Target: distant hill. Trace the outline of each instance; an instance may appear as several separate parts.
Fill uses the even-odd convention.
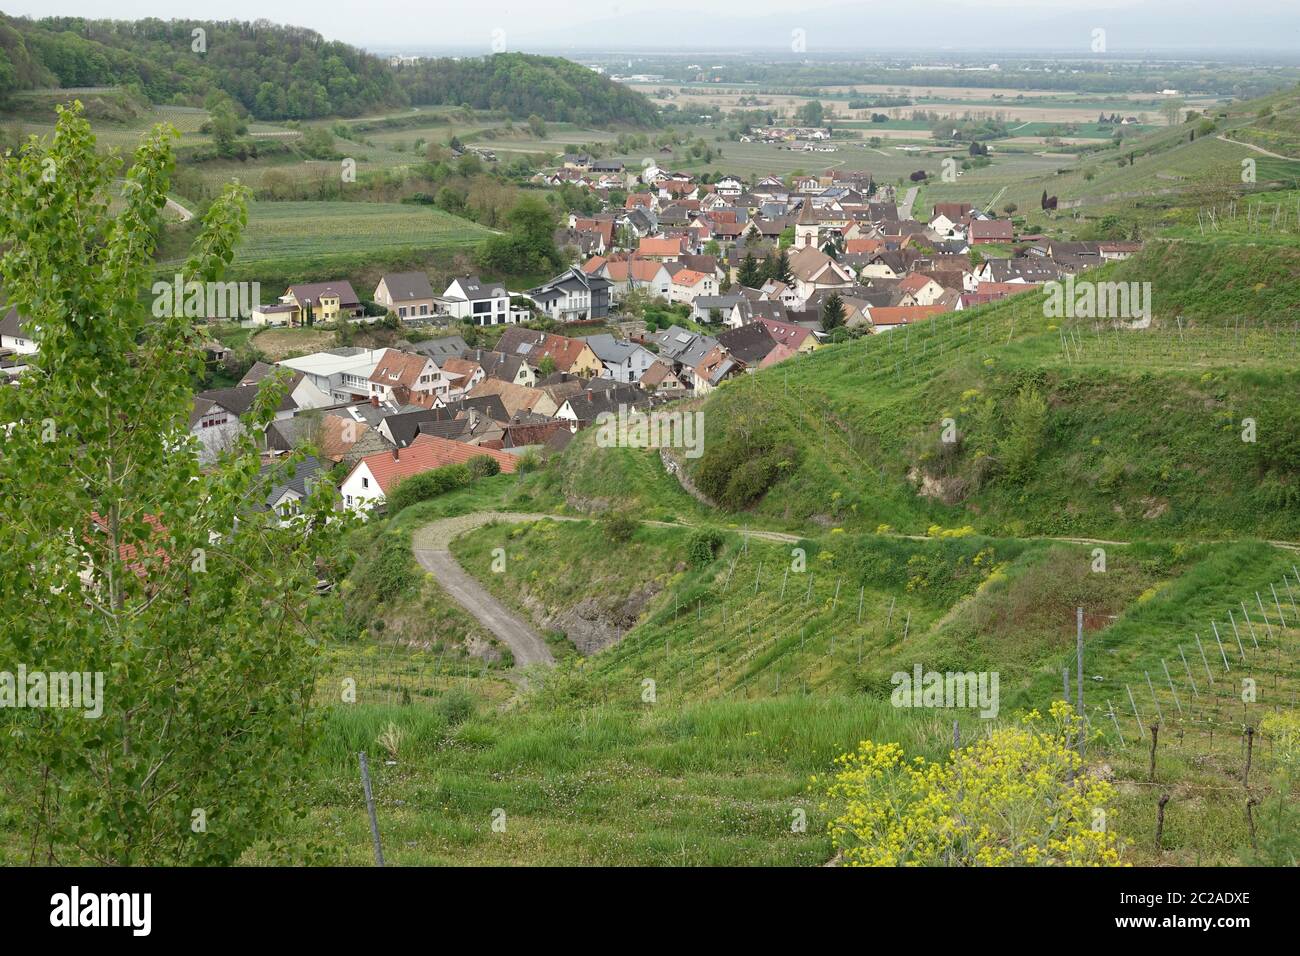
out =
[[[156,103],[203,105],[205,98],[224,92],[259,119],[306,119],[334,115],[350,116],[401,100],[391,69],[385,61],[343,43],[325,40],[315,31],[260,21],[256,23],[146,20],[122,21],[52,18],[33,20],[6,17],[0,24],[0,97],[44,85],[72,90],[88,87],[121,86]],[[205,52],[195,55],[193,30],[202,28]]]
[[[10,111],[33,106],[27,92],[80,94],[114,88],[156,104],[210,106],[214,96],[229,96],[254,118],[265,120],[302,120],[333,116],[347,117],[407,104],[451,104],[504,112],[521,120],[535,114],[546,120],[591,124],[657,125],[657,111],[644,96],[566,59],[511,53],[476,59],[435,59],[395,68],[385,60],[343,43],[328,41],[312,30],[266,22],[162,20],[118,21],[63,17],[34,20],[0,15],[0,107]],[[196,29],[204,29],[202,53],[193,50]]]
[[[411,103],[419,105],[467,105],[479,109],[503,110],[519,119],[534,114],[548,120],[572,122],[581,125],[616,123],[645,126],[659,124],[655,108],[645,97],[585,67],[563,58],[513,53],[504,53],[477,59],[434,59],[398,69],[398,82]]]

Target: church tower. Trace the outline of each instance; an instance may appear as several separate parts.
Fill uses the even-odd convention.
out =
[[[813,208],[811,197],[805,199],[795,225],[795,235],[794,248],[798,250],[810,247],[816,249],[819,245],[819,237],[820,227],[818,218]]]

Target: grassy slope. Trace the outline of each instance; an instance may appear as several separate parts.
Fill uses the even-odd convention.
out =
[[[970,712],[903,712],[888,706],[889,672],[912,667],[1000,670],[1004,719],[1058,695],[1060,666],[1071,661],[1071,611],[1076,602],[1089,606],[1085,668],[1094,731],[1093,747],[1114,770],[1122,797],[1111,824],[1135,842],[1134,861],[1154,861],[1145,845],[1154,794],[1145,782],[1146,757],[1124,703],[1126,685],[1135,691],[1144,720],[1154,717],[1144,678],[1183,646],[1196,659],[1189,632],[1216,620],[1227,635],[1226,607],[1280,577],[1295,557],[1263,545],[1111,547],[1105,574],[1091,572],[1088,547],[972,537],[918,542],[834,532],[806,543],[811,575],[785,575],[789,546],[730,534],[716,561],[699,571],[683,566],[685,528],[643,527],[625,544],[613,544],[596,521],[482,527],[453,545],[459,560],[503,600],[537,619],[596,594],[600,613],[629,624],[626,594],[651,585],[656,593],[635,612],[636,626],[618,646],[588,658],[568,655],[528,700],[505,707],[477,676],[437,677],[412,706],[335,706],[328,710],[302,839],[329,828],[342,862],[366,863],[365,818],[352,776],[354,751],[369,748],[390,720],[406,731],[396,765],[379,767],[377,793],[390,858],[409,863],[818,864],[830,856],[809,776],[828,772],[833,757],[864,738],[899,740],[913,755],[941,756],[957,719],[964,739],[985,728]],[[1170,816],[1165,862],[1232,862],[1246,838],[1233,776],[1240,768],[1232,689],[1215,663],[1217,698],[1203,681],[1196,718],[1217,727],[1217,737],[1177,734],[1163,745],[1158,781],[1178,781],[1179,800]],[[1280,654],[1255,614],[1263,653],[1245,641],[1266,709],[1295,695],[1295,629],[1284,632]],[[480,698],[472,714],[447,718],[442,701],[458,687]],[[507,549],[507,571],[499,576],[484,571],[494,547]],[[1108,700],[1119,709],[1126,739],[1122,747],[1105,715]],[[796,807],[808,811],[809,832],[794,835],[788,825]],[[492,832],[490,815],[499,807],[508,815],[505,833]],[[1172,696],[1158,688],[1160,705],[1173,716]],[[864,587],[862,624],[857,621],[857,587]]]
[[[732,520],[780,522],[802,531],[836,525],[864,531],[883,525],[920,534],[931,525],[969,525],[990,534],[1139,538],[1251,536],[1300,541],[1300,515],[1295,508],[1268,507],[1253,448],[1240,440],[1240,420],[1248,416],[1274,425],[1300,387],[1300,342],[1295,332],[1300,250],[1157,243],[1147,254],[1110,268],[1102,277],[1152,283],[1155,319],[1150,330],[1116,333],[1079,320],[1067,354],[1059,319],[1044,319],[1040,295],[1034,293],[896,332],[835,346],[725,385],[704,404],[706,444],[745,424],[774,431],[797,447],[796,461],[752,513]],[[1042,452],[1027,479],[1016,483],[994,470],[959,504],[918,496],[915,468],[941,471],[935,459],[943,418],[954,418],[966,449],[948,469],[974,479],[979,449],[998,459],[1016,393],[1024,384],[1035,384],[1050,405]],[[621,458],[577,443],[564,460],[566,487],[604,489],[606,499],[646,485],[658,465],[651,453],[624,453]]]

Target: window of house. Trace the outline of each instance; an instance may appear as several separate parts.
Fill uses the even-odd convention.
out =
[[[369,478],[362,476],[362,487],[369,489]]]

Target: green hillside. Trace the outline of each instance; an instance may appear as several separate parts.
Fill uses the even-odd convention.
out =
[[[1155,243],[1145,254],[1097,273],[1100,280],[1151,282],[1153,319],[1150,328],[1120,331],[1088,320],[1044,318],[1042,296],[1034,293],[890,333],[823,348],[812,355],[727,384],[704,403],[706,453],[689,467],[696,483],[751,522],[778,522],[808,531],[836,526],[873,532],[880,524],[911,533],[965,526],[994,535],[1064,535],[1123,539],[1257,537],[1300,541],[1300,445],[1292,410],[1299,390],[1300,253],[1295,249],[1187,243]],[[579,440],[566,454],[562,494],[579,500],[601,482],[615,500],[646,483],[609,473],[628,460]],[[1242,441],[1242,421],[1256,420],[1257,441]]]

